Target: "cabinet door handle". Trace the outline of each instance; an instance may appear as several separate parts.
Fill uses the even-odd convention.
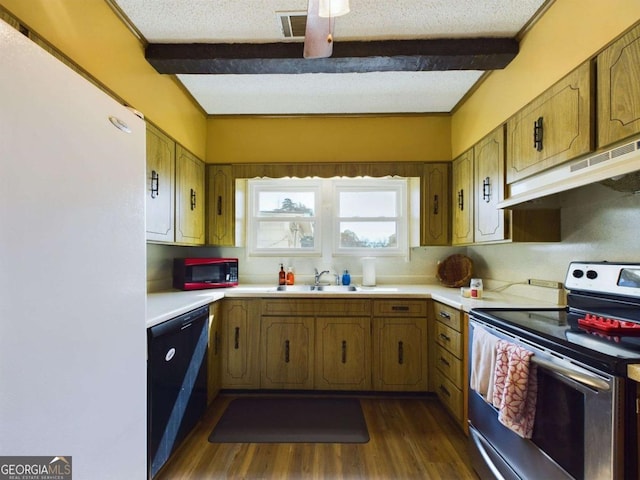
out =
[[[449,337],[443,333],[441,333],[440,332],[439,337],[448,342],[450,341],[450,337]]]
[[[240,329],[239,327],[235,327],[234,344],[234,349],[239,349],[239,341]]]
[[[488,203],[490,202],[491,196],[491,192],[490,177],[487,176],[483,181],[483,200]]]
[[[451,316],[446,312],[441,310],[439,313],[439,316],[446,319],[450,320],[451,318]]]
[[[290,342],[289,340],[285,340],[284,345],[285,363],[289,363],[290,361]]]
[[[391,308],[392,311],[408,311],[410,310],[409,306],[403,305],[393,305]]]
[[[403,343],[404,342],[400,341],[398,343],[398,362],[401,366],[404,362],[404,352]]]
[[[151,194],[151,198],[156,198],[159,194],[159,173],[154,170],[152,170],[151,175],[151,188],[150,190]]]
[[[433,215],[438,215],[439,211],[439,197],[436,193],[436,195],[434,195],[433,204]]]
[[[342,343],[342,357],[341,361],[344,365],[346,363],[347,357],[347,344],[346,340],[343,340]]]
[[[222,215],[222,196],[218,196],[217,201],[217,215]]]
[[[440,362],[448,367],[450,366],[450,364],[445,358],[441,357],[440,358]]]
[[[463,211],[464,209],[464,191],[462,188],[458,193],[458,207],[460,211]]]
[[[441,385],[439,387],[440,391],[442,391],[446,396],[451,397],[451,395],[449,391],[447,390],[445,386]]]
[[[196,206],[196,191],[193,189],[191,189],[190,193],[191,201],[191,205],[190,203],[191,210],[195,210]]]
[[[537,151],[543,151],[543,118],[541,115],[534,123],[533,133],[534,147]]]

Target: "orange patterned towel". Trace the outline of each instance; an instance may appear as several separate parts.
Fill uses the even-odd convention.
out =
[[[530,360],[533,353],[520,346],[500,339],[496,345],[496,360],[494,376],[494,384],[492,404],[499,410],[499,421],[523,438],[531,438],[534,424],[537,393],[537,385],[536,366],[531,364]]]

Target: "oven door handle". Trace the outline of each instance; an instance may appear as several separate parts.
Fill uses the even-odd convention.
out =
[[[583,385],[602,391],[611,391],[611,386],[606,381],[585,371],[575,369],[549,361],[533,355],[530,359],[533,363],[545,368],[561,376],[566,377]]]
[[[497,480],[506,480],[505,478],[494,463],[486,449],[484,443],[481,438],[479,433],[477,433],[473,427],[469,427],[469,432],[471,439],[477,450],[480,454],[485,464],[489,469],[495,478]]]

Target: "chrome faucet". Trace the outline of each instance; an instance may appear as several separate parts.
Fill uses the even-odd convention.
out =
[[[331,273],[329,272],[331,271],[327,270],[320,272],[319,273],[317,268],[314,268],[315,274],[315,281],[314,285],[317,287],[319,284],[321,276],[324,274]]]

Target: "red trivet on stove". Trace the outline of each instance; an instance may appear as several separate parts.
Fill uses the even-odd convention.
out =
[[[614,333],[626,335],[640,335],[640,323],[637,323],[629,321],[625,321],[602,317],[591,314],[586,314],[584,318],[578,319],[578,324],[583,327],[590,329],[596,329],[610,334]]]

